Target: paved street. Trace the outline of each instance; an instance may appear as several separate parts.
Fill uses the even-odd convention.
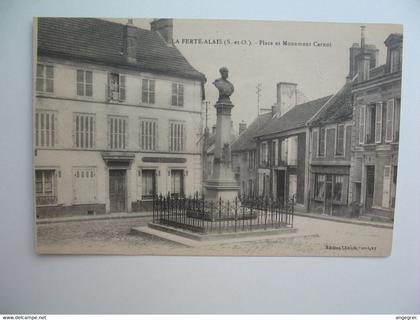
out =
[[[137,218],[67,222],[37,225],[38,241],[37,247],[39,253],[108,254],[124,254],[133,255],[137,254],[152,255],[223,255],[312,256],[356,255],[365,256],[379,256],[388,255],[392,240],[392,229],[380,228],[301,217],[295,217],[295,225],[298,229],[298,233],[289,238],[230,243],[198,248],[189,248],[182,245],[152,237],[135,235],[130,233],[131,227],[145,226],[151,218]]]

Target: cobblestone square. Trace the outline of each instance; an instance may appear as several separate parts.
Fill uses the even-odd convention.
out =
[[[261,256],[385,256],[390,254],[389,250],[392,240],[392,229],[375,227],[295,216],[295,225],[298,229],[298,233],[287,238],[271,239],[220,244],[197,248],[191,248],[175,243],[153,237],[135,235],[130,232],[132,227],[145,226],[150,221],[150,217],[106,220],[100,220],[54,223],[37,225],[37,252],[43,254],[116,254],[139,255],[188,255]]]

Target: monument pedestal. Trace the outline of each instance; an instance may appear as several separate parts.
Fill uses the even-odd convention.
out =
[[[231,125],[231,110],[234,106],[229,99],[220,99],[215,105],[217,112],[216,131],[214,157],[212,177],[205,183],[206,195],[206,199],[216,201],[220,199],[224,201],[233,201],[238,196],[238,192],[240,188],[233,175],[232,167],[230,143]]]

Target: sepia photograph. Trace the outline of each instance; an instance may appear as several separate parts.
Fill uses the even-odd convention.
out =
[[[35,221],[35,251],[39,254],[70,254],[208,256],[391,256],[394,222],[403,217],[398,209],[397,184],[400,127],[403,42],[403,26],[397,24],[185,19],[157,18],[83,18],[39,17],[33,19],[33,198]]]

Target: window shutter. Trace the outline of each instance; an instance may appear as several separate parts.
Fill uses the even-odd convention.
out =
[[[187,143],[186,145],[186,142],[187,136],[186,131],[186,127],[185,125],[181,125],[183,126],[183,146],[182,151],[185,151]]]
[[[111,100],[112,99],[111,84],[111,73],[108,73],[107,78],[106,93],[107,100]],[[109,121],[108,122],[109,124]]]
[[[177,91],[178,87],[176,83],[173,83],[172,86],[172,104],[173,106],[177,106],[177,97],[178,93]]]
[[[112,134],[111,129],[111,124],[112,118],[110,117],[108,117],[108,129],[107,140],[108,148],[111,148],[111,138]]]
[[[382,104],[381,102],[376,104],[376,110],[375,115],[376,113],[375,126],[375,143],[381,143],[382,136],[381,138],[382,132]]]
[[[391,99],[387,101],[386,116],[386,125],[385,142],[392,142],[393,140],[393,128],[394,108],[394,99]]]
[[[155,102],[155,80],[150,80],[149,89],[149,102],[150,104],[154,104]]]
[[[366,107],[365,105],[361,105],[359,111],[359,144],[363,144],[364,143],[365,131],[365,113]]]
[[[92,71],[86,71],[85,74],[85,79],[86,83],[85,90],[85,95],[91,97],[93,94],[93,75]]]
[[[120,75],[119,92],[119,97],[120,101],[125,101],[126,97],[126,85],[125,87],[126,80],[126,76],[124,75]]]
[[[178,106],[183,106],[184,104],[184,85],[179,85],[178,94]]]
[[[142,93],[142,97],[141,99],[143,103],[147,103],[148,102],[147,89],[147,84],[148,80],[146,79],[142,79],[142,87],[141,89]]]
[[[317,130],[315,131],[314,129],[313,134],[313,157],[314,159],[317,154],[318,156],[318,132]]]
[[[128,148],[129,137],[128,134],[128,119],[123,119],[123,128],[124,140],[123,147],[124,149]]]

